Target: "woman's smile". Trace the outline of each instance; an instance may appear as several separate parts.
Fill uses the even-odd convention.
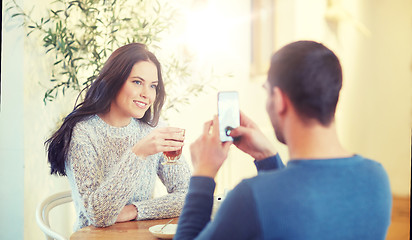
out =
[[[133,101],[136,105],[138,107],[142,109],[146,109],[148,105],[148,103],[142,101],[134,100]]]

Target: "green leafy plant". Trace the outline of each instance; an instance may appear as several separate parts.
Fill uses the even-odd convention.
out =
[[[179,13],[165,1],[157,0],[57,0],[49,5],[53,7],[47,10],[47,14],[38,20],[35,19],[13,0],[8,5],[6,11],[10,13],[12,18],[23,17],[28,37],[40,37],[45,53],[52,56],[54,62],[52,66],[48,86],[50,86],[45,92],[43,100],[45,104],[63,95],[69,89],[80,92],[95,79],[107,58],[113,51],[119,47],[132,42],[146,43],[153,52],[166,50],[161,48],[161,37],[176,22],[175,17]],[[197,76],[195,79],[191,79],[192,74],[189,68],[190,59],[184,59],[171,55],[161,60],[168,99],[165,105],[165,109],[173,109],[177,111],[180,105],[189,103],[191,97],[199,95],[208,86],[202,77]],[[180,93],[174,94],[173,89],[179,89]]]

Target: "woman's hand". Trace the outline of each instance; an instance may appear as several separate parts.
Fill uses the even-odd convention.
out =
[[[193,176],[205,176],[214,178],[227,156],[230,146],[233,142],[229,142],[221,143],[219,135],[219,125],[217,116],[215,116],[213,120],[205,123],[203,133],[195,142],[191,144],[190,151],[191,149],[191,155],[194,171]]]
[[[137,217],[138,212],[136,206],[134,205],[126,205],[121,211],[118,216],[116,220],[116,222],[124,222],[136,219]]]
[[[183,146],[184,138],[184,133],[185,133],[184,129],[177,128],[173,127],[161,127],[163,128],[158,128],[154,130],[148,135],[142,139],[137,143],[133,146],[132,150],[137,156],[146,157],[160,152],[173,151],[179,150]]]
[[[258,161],[271,156],[275,155],[277,152],[275,148],[272,143],[268,140],[255,123],[244,114],[241,111],[240,116],[240,126],[237,128],[231,131],[230,135],[236,139],[234,142],[235,146],[244,152],[248,154],[254,158]]]

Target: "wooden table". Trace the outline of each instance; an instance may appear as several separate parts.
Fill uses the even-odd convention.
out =
[[[149,227],[156,225],[165,224],[172,219],[160,219],[158,220],[130,221],[131,222],[117,223],[111,226],[103,228],[98,228],[91,226],[85,227],[79,230],[71,235],[70,240],[92,240],[96,239],[103,240],[113,239],[120,240],[124,239],[131,240],[135,239],[144,240],[155,240],[159,239],[155,237],[148,231]],[[170,224],[177,224],[179,218],[175,218]]]

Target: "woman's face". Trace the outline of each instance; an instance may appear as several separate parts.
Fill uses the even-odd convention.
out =
[[[130,74],[115,98],[112,102],[109,114],[112,122],[115,120],[118,124],[115,125],[123,125],[128,123],[132,117],[140,119],[154,102],[156,98],[156,90],[158,83],[158,72],[155,64],[149,61],[142,61],[135,64],[132,69]]]

